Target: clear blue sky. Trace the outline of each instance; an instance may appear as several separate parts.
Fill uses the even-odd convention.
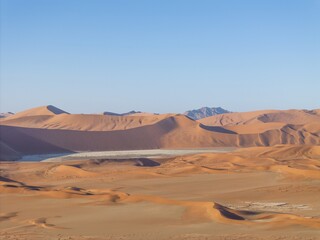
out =
[[[245,111],[261,109],[320,108],[320,0],[191,0],[40,0],[1,0],[1,112],[18,111],[37,106],[51,104],[70,112],[79,113],[93,113],[105,111],[125,112],[133,109],[154,112],[179,112],[204,106],[220,106],[233,111]]]

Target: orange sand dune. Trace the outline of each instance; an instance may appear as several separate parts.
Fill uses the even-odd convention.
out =
[[[238,154],[243,152],[253,157],[271,157],[277,159],[294,159],[301,158],[305,159],[310,158],[319,159],[320,150],[320,146],[309,145],[277,145],[279,146],[267,147],[254,147],[247,149],[241,149],[237,150]]]
[[[2,141],[11,148],[20,153],[25,154],[55,153],[79,151],[93,151],[118,150],[169,148],[192,148],[215,147],[226,147],[261,146],[281,144],[320,144],[320,139],[317,134],[311,133],[300,127],[291,126],[287,125],[280,129],[274,129],[266,131],[262,133],[248,134],[237,134],[225,129],[207,129],[193,121],[183,116],[172,116],[154,124],[125,130],[107,131],[82,131],[17,127],[0,125],[1,135]]]
[[[230,131],[234,132],[238,134],[251,134],[262,133],[270,130],[279,129],[279,130],[285,126],[286,124],[287,123],[279,122],[271,122],[267,123],[258,123],[242,125],[230,125],[224,126],[224,128]]]
[[[87,159],[58,162],[1,162],[0,191],[1,210],[0,215],[0,239],[65,239],[98,240],[107,239],[116,240],[123,239],[144,240],[148,239],[199,240],[238,240],[249,239],[272,240],[276,239],[289,240],[318,240],[320,227],[319,176],[320,146],[308,145],[278,145],[270,147],[259,147],[243,148],[227,153],[205,153],[173,157],[162,159]],[[175,125],[182,126],[190,122],[177,121]],[[147,164],[155,161],[159,164]]]
[[[213,116],[198,120],[200,122],[208,126],[219,126],[240,125],[260,123],[280,122],[282,123],[293,124],[297,125],[310,123],[313,122],[320,122],[320,115],[318,114],[318,110],[309,111],[305,110],[263,110],[265,111],[260,111],[237,113],[231,113],[221,114]]]
[[[97,176],[97,173],[92,172],[84,170],[80,168],[72,166],[64,165],[60,165],[58,166],[54,166],[46,171],[45,174],[45,176],[50,177],[60,178],[87,177],[92,177]]]
[[[186,208],[183,218],[191,218],[198,219],[201,221],[213,221],[232,224],[257,225],[261,224],[261,225],[266,226],[266,224],[273,225],[279,224],[277,227],[301,225],[314,228],[320,229],[320,218],[315,218],[311,219],[291,214],[285,214],[273,212],[253,211],[247,211],[232,209],[214,202],[207,202],[187,201],[171,199],[152,195],[141,195],[137,194],[133,195],[126,193],[112,190],[112,189],[101,190],[93,189],[88,189],[88,190],[76,187],[68,187],[60,189],[55,189],[50,187],[30,186],[20,183],[10,184],[1,184],[0,188],[3,193],[26,193],[49,197],[52,198],[61,198],[65,199],[74,198],[86,198],[90,200],[102,200],[110,204],[129,204],[143,202],[148,202],[163,205],[174,205],[181,206]],[[2,217],[6,219],[10,217],[8,214]]]
[[[174,158],[170,161],[163,164],[170,169],[170,166],[179,166],[179,172],[173,168],[169,171],[174,174],[181,173],[197,173],[201,172],[214,173],[226,173],[248,171],[271,171],[283,174],[285,176],[301,178],[320,179],[319,169],[320,150],[320,146],[288,145],[278,145],[280,146],[266,147],[255,147],[240,149],[230,153],[206,153]]]
[[[63,129],[67,130],[88,131],[101,131],[124,130],[154,124],[171,116],[167,114],[159,115],[125,116],[100,115],[96,114],[62,114],[60,115],[31,115],[12,118],[8,118],[5,120],[1,121],[1,126],[2,125],[31,128],[52,129]]]
[[[49,116],[61,114],[68,114],[68,113],[54,106],[50,105],[46,106],[42,106],[26,110],[27,111],[23,111],[10,116],[1,120],[6,120],[18,118],[30,116],[45,116],[49,115]]]
[[[117,116],[81,114],[68,114],[52,106],[46,106],[29,110],[4,119],[0,121],[1,141],[8,148],[19,154],[61,153],[79,151],[129,150],[167,148],[195,148],[228,147],[269,146],[280,144],[320,144],[320,116],[316,114],[316,111],[296,110],[278,111],[274,110],[243,113],[236,113],[224,114],[204,119],[199,122],[182,115],[167,114],[134,116]],[[4,160],[16,157],[1,152],[0,159]]]

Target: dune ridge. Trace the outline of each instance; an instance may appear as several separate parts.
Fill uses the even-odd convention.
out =
[[[51,198],[60,198],[64,199],[77,198],[87,198],[92,200],[95,205],[99,201],[103,201],[110,204],[132,204],[142,202],[148,202],[163,205],[175,205],[184,207],[185,211],[182,217],[187,220],[190,219],[198,219],[198,221],[213,221],[232,224],[259,225],[267,226],[265,224],[273,225],[277,225],[277,227],[282,227],[298,225],[306,226],[312,228],[320,229],[320,218],[308,218],[291,214],[262,211],[249,211],[233,209],[214,202],[200,202],[177,200],[151,195],[134,195],[110,189],[101,190],[93,189],[84,189],[76,187],[68,187],[60,189],[56,189],[48,187],[30,186],[13,181],[16,184],[8,184],[7,181],[0,181],[0,188],[3,193],[30,193]],[[30,221],[33,224],[46,228],[54,228],[55,225],[47,224],[44,217]],[[16,216],[16,213],[11,213],[7,214],[3,214],[1,219],[6,220]]]
[[[288,110],[284,111],[270,110],[245,113],[227,113],[196,121],[184,115],[173,114],[126,116],[117,116],[86,114],[68,114],[64,111],[52,106],[46,106],[29,110],[4,119],[0,121],[0,132],[1,144],[8,150],[1,152],[0,159],[5,160],[15,159],[15,152],[21,155],[30,154],[53,153],[60,153],[80,151],[132,150],[145,149],[174,148],[195,148],[273,146],[279,144],[298,144],[315,145],[320,144],[320,116],[317,110],[310,111],[304,110]]]
[[[84,159],[66,160],[62,162],[1,162],[0,191],[0,201],[6,204],[1,208],[0,219],[2,226],[0,233],[0,239],[16,238],[21,239],[70,239],[179,239],[213,240],[246,239],[257,239],[261,235],[265,236],[264,240],[279,239],[291,240],[298,239],[317,239],[320,229],[319,206],[319,174],[320,146],[308,145],[274,145],[276,146],[242,148],[232,152],[201,153],[163,158],[107,159]],[[184,125],[183,121],[174,125]]]
[[[30,115],[7,119],[2,121],[1,125],[21,127],[29,128],[52,129],[66,130],[87,131],[108,131],[123,130],[135,128],[143,126],[150,125],[154,124],[173,115],[174,114],[154,115],[138,116],[126,115],[122,116],[110,115],[88,114],[61,114],[57,115]]]
[[[313,122],[319,122],[320,120],[319,110],[297,110],[294,109],[290,110],[265,110],[249,112],[229,113],[221,114],[197,120],[205,125],[212,126],[227,126],[242,125],[262,123],[279,122],[290,124],[298,125],[305,124]]]
[[[47,106],[43,106],[37,107],[20,112],[19,112],[4,119],[3,120],[15,119],[18,118],[30,116],[50,116],[62,114],[69,114],[69,113],[52,105],[45,105]]]

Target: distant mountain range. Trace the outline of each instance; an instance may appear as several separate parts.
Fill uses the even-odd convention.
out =
[[[201,107],[203,108],[192,110],[187,111],[183,114],[195,120],[197,120],[208,117],[217,115],[220,114],[229,113],[231,112],[227,110],[220,107],[211,107],[213,108],[205,107]]]

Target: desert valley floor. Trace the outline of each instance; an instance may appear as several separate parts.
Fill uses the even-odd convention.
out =
[[[319,166],[320,146],[299,146],[279,145],[272,147],[258,147],[238,149],[230,152],[205,153],[159,158],[128,158],[119,159],[105,158],[40,162],[1,162],[1,192],[0,239],[84,239],[88,240],[109,239],[190,239],[194,240],[217,239],[320,239],[320,175]]]

